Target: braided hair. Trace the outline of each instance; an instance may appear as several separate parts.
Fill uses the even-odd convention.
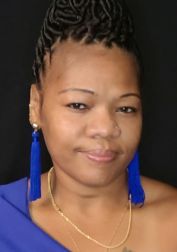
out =
[[[125,0],[52,0],[51,4],[48,10],[37,42],[35,58],[33,68],[34,75],[37,83],[40,84],[40,72],[45,72],[45,56],[48,52],[51,58],[52,54],[52,47],[57,41],[60,42],[65,41],[70,38],[76,41],[84,40],[84,44],[91,44],[97,42],[102,42],[106,47],[110,47],[114,44],[134,54],[139,61],[139,50],[138,50],[134,34],[134,27],[131,15],[124,1]]]

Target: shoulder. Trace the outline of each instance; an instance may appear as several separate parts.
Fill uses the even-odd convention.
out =
[[[177,188],[174,187],[165,183],[152,179],[146,177],[142,177],[142,183],[145,191],[146,197],[146,203],[149,204],[158,204],[156,205],[163,203],[163,205],[167,205],[172,203],[176,203],[177,205]]]
[[[28,210],[28,178],[26,177],[24,178],[23,178],[14,182],[9,183],[4,185],[0,185],[0,209],[3,208],[4,204],[9,207],[9,206],[14,207],[17,209],[18,209],[24,213],[24,214],[29,215]]]
[[[154,227],[157,227],[162,230],[165,229],[170,231],[174,234],[175,229],[177,233],[177,190],[176,188],[169,185],[149,178],[144,177],[142,178],[142,182],[145,192],[146,196],[145,207],[145,211],[148,217],[147,219],[152,221]]]
[[[0,196],[3,197],[7,198],[7,197],[9,198],[16,197],[18,198],[22,192],[23,194],[24,192],[25,191],[27,187],[27,183],[28,179],[27,177],[20,179],[16,181],[6,184],[2,185],[0,185]]]

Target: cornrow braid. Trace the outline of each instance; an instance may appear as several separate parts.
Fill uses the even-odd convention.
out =
[[[87,44],[95,43],[96,41],[103,42],[106,47],[111,47],[113,43],[122,48],[133,53],[139,61],[139,51],[137,47],[134,35],[134,27],[132,19],[124,0],[53,0],[47,12],[40,34],[37,44],[35,58],[33,68],[34,75],[38,84],[40,83],[40,71],[45,72],[45,62],[44,57],[47,53],[52,54],[52,47],[55,43],[57,41],[61,42],[71,38],[75,41],[79,41],[83,40]]]

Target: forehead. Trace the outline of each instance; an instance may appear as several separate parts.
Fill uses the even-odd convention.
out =
[[[110,80],[110,78],[117,79],[126,78],[128,82],[132,81],[137,83],[137,77],[138,67],[136,63],[135,57],[131,54],[122,49],[115,46],[111,48],[106,48],[102,43],[87,45],[83,43],[70,41],[65,42],[56,44],[53,50],[51,61],[49,63],[49,54],[46,58],[47,65],[45,75],[42,79],[43,82],[47,84],[47,83],[56,82],[63,79],[70,81],[76,79],[82,79],[90,82],[92,78],[102,78]]]

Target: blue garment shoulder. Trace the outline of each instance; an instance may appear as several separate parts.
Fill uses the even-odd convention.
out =
[[[0,185],[0,226],[1,224],[0,233],[0,251],[5,252],[36,252],[40,251],[45,252],[68,252],[70,251],[61,244],[55,240],[44,231],[31,220],[29,212],[29,200],[27,196],[28,190],[28,178],[26,177],[20,180],[4,185]]]
[[[12,205],[13,205],[20,210],[25,214],[29,216],[28,207],[27,187],[28,180],[28,179],[29,178],[25,177],[21,179],[11,183],[3,185],[0,185],[0,197],[4,198]]]

